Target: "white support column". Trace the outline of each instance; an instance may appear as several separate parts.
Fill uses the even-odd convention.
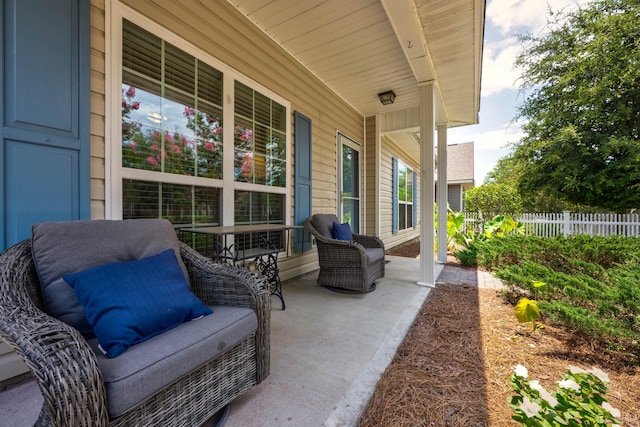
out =
[[[435,249],[434,208],[435,199],[434,160],[435,101],[433,81],[420,85],[420,133],[421,137],[420,156],[420,213],[421,217],[420,228],[420,252],[421,274],[418,284],[433,287],[435,283],[435,270],[434,253]]]
[[[448,201],[447,162],[447,124],[439,124],[437,127],[437,132],[438,148],[437,152],[438,156],[438,175],[437,179],[438,185],[437,197],[438,213],[438,250],[437,259],[439,263],[447,263],[447,233]]]

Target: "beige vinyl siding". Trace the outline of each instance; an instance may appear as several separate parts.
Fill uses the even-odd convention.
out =
[[[203,3],[197,0],[155,2],[148,0],[124,0],[123,3],[166,28],[173,33],[252,80],[291,102],[292,111],[298,111],[312,120],[313,192],[313,212],[336,213],[336,181],[337,177],[336,140],[337,130],[342,132],[358,141],[364,141],[363,117],[267,36],[258,29],[232,5],[222,0]],[[105,150],[109,149],[105,144],[105,66],[105,11],[104,1],[92,0],[91,23],[91,60],[92,76],[91,80],[92,112],[91,141],[92,219],[105,218],[105,173]],[[282,258],[280,264],[282,280],[303,274],[317,268],[317,256],[314,249],[299,256]],[[293,176],[289,176],[289,185],[293,184]],[[295,204],[295,193],[290,204]]]
[[[414,239],[420,237],[420,224],[421,218],[419,206],[419,201],[421,184],[419,179],[420,175],[420,166],[416,159],[412,159],[408,154],[395,144],[388,138],[383,136],[381,143],[380,186],[380,237],[385,244],[386,249],[392,248],[400,244]],[[397,234],[392,234],[392,185],[393,181],[392,172],[392,157],[396,157],[401,161],[408,166],[412,168],[417,175],[417,188],[414,190],[418,196],[418,208],[417,215],[415,219],[416,228],[404,230],[400,230]]]
[[[91,219],[105,219],[105,173],[105,87],[105,5],[104,0],[91,0],[90,17],[90,65],[91,69],[90,84],[90,106],[91,110],[90,125],[90,151],[91,205]]]

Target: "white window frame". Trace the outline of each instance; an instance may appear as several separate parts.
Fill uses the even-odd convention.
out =
[[[414,202],[416,194],[415,192],[416,190],[413,186],[414,181],[413,177],[416,173],[415,169],[399,158],[397,159],[398,165],[398,174],[397,181],[396,185],[398,186],[397,190],[398,196],[398,205],[397,209],[398,213],[398,232],[402,232],[407,230],[411,230],[415,229],[416,219],[414,216]],[[403,165],[406,171],[411,170],[412,172],[411,182],[412,184],[412,197],[410,201],[404,201],[400,200],[400,190],[399,186],[400,182],[400,169]],[[400,228],[400,206],[401,204],[405,206],[405,216],[404,220],[405,224],[405,228]],[[407,212],[410,207],[412,214],[412,224],[409,226],[407,226]],[[405,171],[405,186],[408,181]]]
[[[105,59],[107,66],[105,72],[105,119],[106,123],[105,136],[105,213],[106,219],[122,219],[123,200],[122,179],[130,179],[218,188],[222,189],[220,194],[222,209],[220,219],[222,225],[234,225],[234,190],[285,194],[284,222],[288,223],[291,217],[292,159],[292,142],[291,103],[287,100],[220,61],[216,58],[178,36],[174,33],[120,2],[108,0],[105,5],[106,32],[105,45]],[[223,73],[223,179],[216,179],[168,174],[159,172],[122,168],[121,113],[122,58],[122,35],[123,19],[126,19],[213,67]],[[285,107],[287,116],[286,127],[286,186],[282,187],[240,182],[234,180],[234,86],[236,80],[277,102]]]
[[[343,169],[342,146],[346,146],[358,152],[358,187],[359,195],[358,200],[359,204],[358,209],[359,214],[358,219],[359,229],[353,231],[359,234],[364,228],[363,220],[364,192],[363,180],[364,172],[364,151],[363,146],[354,139],[340,131],[336,131],[336,138],[337,181],[336,192],[336,215],[342,222],[343,208],[342,196],[343,182],[343,178],[342,173]]]

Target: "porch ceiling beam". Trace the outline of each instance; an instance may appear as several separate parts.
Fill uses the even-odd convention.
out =
[[[418,83],[430,81],[435,79],[435,72],[424,35],[413,0],[381,0],[381,3],[387,15],[401,47],[409,63]]]
[[[434,65],[425,35],[414,0],[380,0],[406,59],[418,84],[423,84],[429,82],[434,85],[436,102],[436,108],[444,112],[446,117],[438,117],[438,122],[445,122],[449,119],[444,101],[438,85],[438,81]]]

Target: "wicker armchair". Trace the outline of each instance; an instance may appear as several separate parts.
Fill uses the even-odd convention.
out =
[[[337,216],[329,214],[315,214],[305,220],[304,226],[316,240],[320,269],[317,281],[320,285],[336,290],[347,292],[362,293],[372,292],[375,288],[375,280],[384,277],[385,267],[384,244],[378,237],[353,233],[352,241],[333,239],[332,234],[332,222],[338,223]]]
[[[258,329],[238,343],[166,387],[127,412],[115,418],[109,417],[109,396],[96,354],[77,330],[43,312],[43,299],[32,255],[31,240],[26,240],[8,249],[0,255],[0,335],[24,360],[33,373],[44,399],[38,424],[61,426],[132,426],[136,425],[197,426],[212,418],[214,414],[242,393],[266,378],[269,374],[270,340],[270,296],[266,282],[246,270],[214,263],[184,244],[179,243],[181,255],[190,277],[192,291],[207,305],[225,305],[248,307],[254,310],[258,319]]]

